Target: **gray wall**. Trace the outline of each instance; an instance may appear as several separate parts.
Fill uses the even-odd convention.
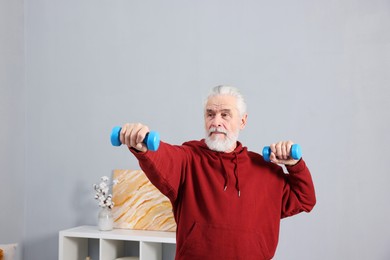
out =
[[[9,197],[5,203],[19,206],[5,216],[15,227],[2,226],[0,238],[22,239],[24,259],[56,259],[58,250],[58,231],[78,225],[95,224],[98,207],[93,199],[92,184],[115,168],[138,168],[137,163],[124,148],[113,148],[108,141],[112,126],[140,120],[159,132],[164,140],[176,144],[203,137],[202,101],[211,86],[223,83],[235,85],[246,95],[249,108],[249,123],[239,139],[250,149],[260,151],[264,145],[283,139],[291,139],[301,144],[316,185],[318,204],[311,214],[303,214],[283,220],[279,246],[275,259],[390,259],[390,226],[388,157],[387,148],[390,144],[388,118],[390,91],[390,8],[388,0],[352,1],[172,1],[84,1],[36,0],[24,2],[25,84],[23,89],[23,64],[19,59],[23,53],[20,38],[9,44],[15,50],[17,61],[1,61],[16,74],[9,79],[2,75],[1,116],[2,121],[11,121],[1,132],[1,140],[7,144],[1,151],[1,185],[10,196],[0,190],[1,195]],[[7,14],[6,19],[14,25],[1,31],[2,40],[8,39],[7,34],[20,30],[20,21]],[[4,179],[11,184],[3,185]]]
[[[24,186],[25,174],[25,125],[24,121],[25,117],[24,64],[24,33],[23,0],[8,0],[6,1],[0,1],[0,120],[1,124],[0,131],[0,244],[19,243],[23,240],[24,212],[24,206],[25,190]],[[18,252],[18,256],[22,255]]]

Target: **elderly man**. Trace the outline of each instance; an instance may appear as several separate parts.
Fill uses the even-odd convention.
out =
[[[303,159],[295,160],[290,157],[291,141],[282,141],[271,145],[270,162],[266,162],[260,154],[249,151],[238,140],[239,133],[247,123],[246,105],[243,97],[236,88],[228,86],[218,86],[213,88],[205,103],[204,114],[206,135],[205,139],[186,142],[179,146],[161,142],[157,152],[148,151],[142,142],[149,131],[148,127],[142,124],[125,124],[122,128],[120,135],[121,142],[127,145],[138,160],[141,167],[152,183],[171,201],[177,226],[177,240],[176,259],[244,259],[270,259],[274,256],[278,242],[280,219],[297,214],[303,211],[310,212],[316,202],[314,187],[310,173]],[[288,171],[287,175],[279,164],[284,164]]]

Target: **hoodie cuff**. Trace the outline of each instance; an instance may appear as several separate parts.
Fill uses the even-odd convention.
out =
[[[304,171],[306,169],[306,165],[303,159],[301,158],[297,163],[297,164],[291,166],[287,166],[286,164],[286,168],[290,174],[294,174]]]
[[[134,154],[135,156],[139,155],[143,155],[147,153],[149,150],[148,150],[144,152],[138,150],[132,147],[130,147],[128,148],[130,152]]]

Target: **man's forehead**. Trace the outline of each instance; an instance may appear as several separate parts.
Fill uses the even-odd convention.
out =
[[[235,106],[231,104],[221,103],[208,103],[206,106],[207,109],[230,109],[235,107]]]
[[[206,110],[231,110],[235,108],[236,108],[236,101],[235,97],[231,96],[224,95],[222,96],[217,96],[209,98],[209,99],[206,105]]]

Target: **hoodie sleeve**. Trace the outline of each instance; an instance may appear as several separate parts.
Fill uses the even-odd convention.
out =
[[[313,208],[316,203],[316,198],[315,193],[314,186],[310,172],[302,158],[296,165],[286,167],[289,173],[285,175],[286,182],[284,187],[282,205],[282,210],[281,214],[282,218],[288,217],[299,213],[303,211],[310,212]]]
[[[129,149],[139,161],[139,165],[153,185],[157,187],[162,193],[170,199],[173,204],[176,200],[181,182],[182,183],[184,176],[184,170],[186,166],[187,157],[184,146],[174,146],[160,141],[160,145],[158,150],[154,152],[153,151],[139,152],[132,148]]]

